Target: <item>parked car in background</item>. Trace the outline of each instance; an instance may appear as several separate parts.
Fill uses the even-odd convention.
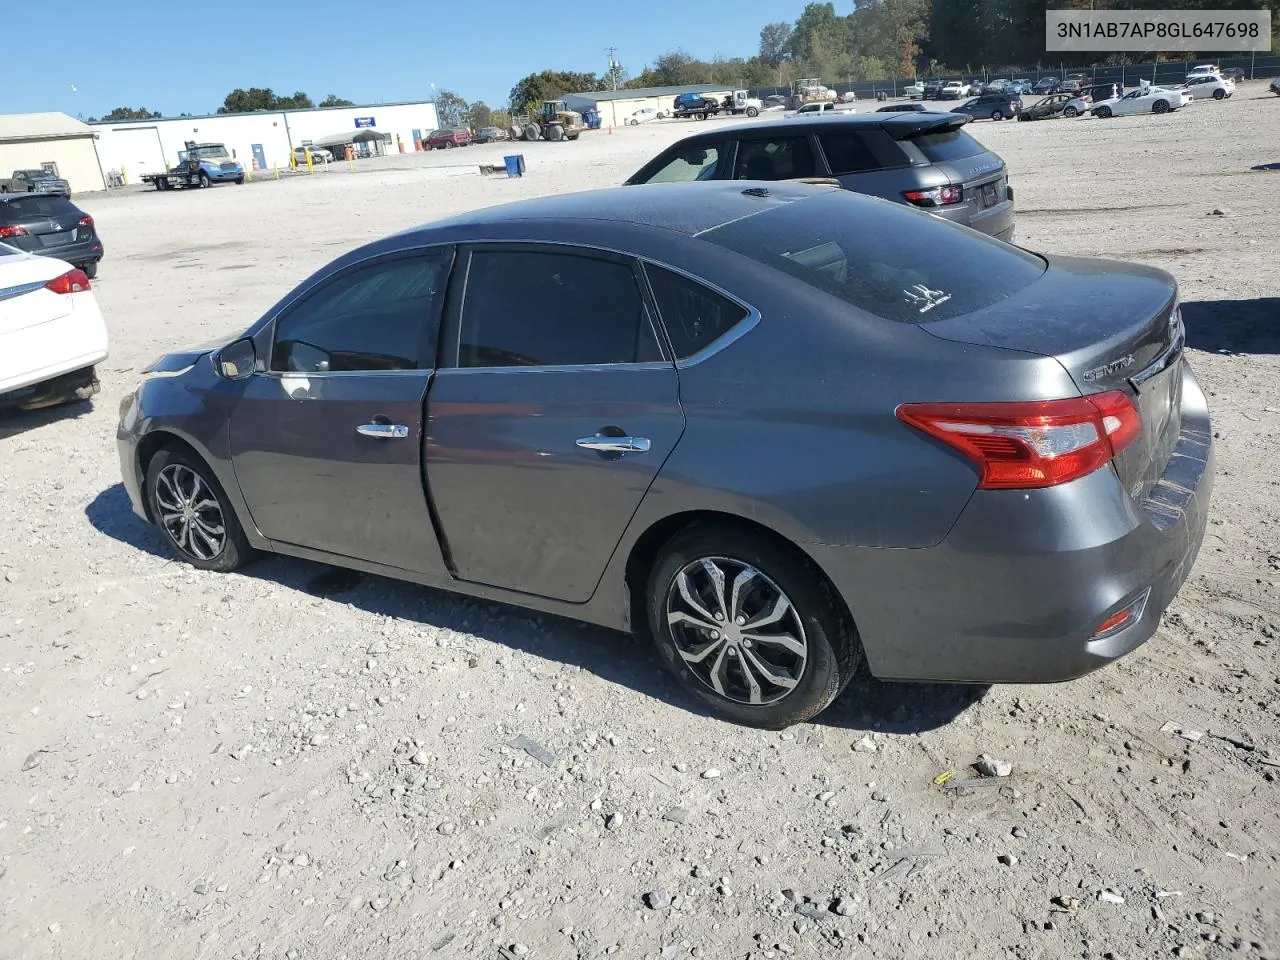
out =
[[[466,146],[472,142],[470,131],[464,128],[453,128],[433,132],[428,141],[428,149],[450,149],[455,147]]]
[[[946,100],[953,100],[962,99],[970,94],[970,85],[958,80],[953,80],[945,83],[941,89],[939,95],[939,99]]]
[[[1056,92],[1060,82],[1059,78],[1052,76],[1046,76],[1038,79],[1033,86],[1033,92],[1044,94]]]
[[[37,193],[70,196],[70,182],[42,169],[22,169],[13,171],[12,177],[0,180],[0,193]]]
[[[1214,474],[1208,403],[1184,355],[1175,279],[1150,265],[1038,256],[904,207],[821,186],[753,182],[617,188],[480,209],[379,240],[326,265],[226,342],[161,357],[120,405],[118,452],[127,499],[185,564],[220,573],[244,566],[256,551],[294,555],[638,633],[701,706],[732,722],[772,729],[802,722],[828,707],[860,668],[895,680],[1018,682],[1070,680],[1114,662],[1149,640],[1193,566],[1204,535]]]
[[[97,276],[98,264],[104,254],[104,248],[93,218],[64,195],[17,194],[0,197],[0,241],[23,252],[57,257],[80,269],[91,279]]]
[[[879,108],[874,112],[880,113],[901,112],[930,112],[928,107],[923,102],[909,102],[905,103],[890,104]]]
[[[629,185],[685,181],[732,180],[772,181],[823,178],[835,179],[844,188],[920,208],[1004,240],[1012,239],[1014,228],[1013,194],[1004,161],[963,130],[970,117],[952,113],[877,112],[863,115],[800,117],[697,134],[669,146],[625,182]]]
[[[794,111],[794,115],[799,116],[824,115],[836,114],[836,103],[833,101],[816,101],[804,104]],[[841,111],[841,113],[851,113],[855,111]]]
[[[923,82],[917,80],[911,84],[907,85],[902,88],[902,94],[911,99],[922,99],[925,95],[926,86]]]
[[[1220,67],[1215,63],[1204,63],[1193,66],[1188,75],[1191,76],[1213,74],[1221,74]]]
[[[952,109],[951,113],[964,113],[976,119],[1004,120],[1016,116],[1022,108],[1021,96],[1002,93],[984,93]]]
[[[993,92],[1004,92],[1013,81],[1006,79],[1001,79],[997,78],[981,83],[977,88],[980,93]]]
[[[1119,98],[1095,102],[1091,108],[1092,115],[1101,118],[1146,114],[1147,113],[1162,114],[1179,109],[1191,102],[1191,95],[1187,91],[1145,85],[1137,90],[1132,91]]]
[[[1029,94],[1033,92],[1033,86],[1031,80],[1024,78],[1020,78],[1013,81],[1011,85],[1012,89],[1010,92],[1015,92],[1021,94]]]
[[[1274,94],[1280,95],[1280,77],[1272,79],[1269,84],[1269,90]]]
[[[763,99],[762,109],[768,110],[785,109],[787,102],[787,97],[780,95],[771,95]]]
[[[925,100],[936,100],[941,99],[941,92],[944,85],[943,81],[937,78],[931,78],[924,81],[923,85],[924,89],[923,96]]]
[[[95,367],[108,356],[108,333],[85,271],[59,258],[26,252],[0,241],[0,408],[36,409],[75,399],[88,399],[100,389]],[[41,203],[58,198],[40,196]]]
[[[649,107],[645,107],[635,111],[626,119],[626,124],[633,126],[658,119],[660,113],[655,108]]]
[[[508,133],[503,128],[495,126],[486,126],[478,129],[472,137],[472,143],[487,143],[504,141],[508,139]]]
[[[1237,84],[1246,79],[1247,75],[1246,71],[1241,68],[1235,67],[1230,68],[1225,68],[1220,71],[1220,76]]]
[[[1088,112],[1090,102],[1079,96],[1067,93],[1061,93],[1048,96],[1020,110],[1016,118],[1021,121],[1034,121],[1062,117],[1073,118],[1078,117]]]
[[[1193,100],[1204,99],[1223,100],[1230,97],[1234,93],[1235,87],[1234,83],[1218,74],[1199,74],[1188,76],[1183,88],[1192,95]]]
[[[297,165],[306,166],[308,153],[313,165],[331,163],[334,157],[326,148],[308,145],[303,145],[294,148],[294,155]]]

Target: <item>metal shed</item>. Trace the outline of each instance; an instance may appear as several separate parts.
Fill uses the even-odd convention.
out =
[[[0,114],[0,177],[7,178],[17,169],[54,169],[60,177],[67,180],[75,193],[104,190],[106,185],[96,146],[96,134],[90,126],[62,113]]]

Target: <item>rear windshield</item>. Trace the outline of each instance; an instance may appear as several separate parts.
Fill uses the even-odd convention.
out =
[[[961,129],[918,135],[911,138],[911,142],[917,146],[930,162],[942,162],[966,159],[985,153],[987,149]]]
[[[0,221],[15,223],[51,217],[63,217],[76,211],[71,203],[63,197],[36,194],[0,201]]]
[[[927,323],[969,313],[1008,298],[1041,277],[1047,265],[1032,254],[911,208],[834,191],[819,197],[795,202],[703,232],[700,237],[783,272],[871,314],[902,323]]]

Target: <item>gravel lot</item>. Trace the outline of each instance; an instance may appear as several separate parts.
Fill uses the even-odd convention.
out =
[[[1280,956],[1280,600],[1280,500],[1273,457],[1280,455],[1280,208],[1272,202],[1280,175],[1248,169],[1280,158],[1280,101],[1255,82],[1224,103],[1202,102],[1166,117],[972,125],[969,129],[1008,161],[1019,204],[1018,242],[1034,249],[1150,261],[1181,281],[1194,366],[1211,395],[1220,469],[1209,532],[1197,566],[1154,640],[1122,663],[1069,685],[983,689],[856,682],[820,721],[779,734],[737,728],[702,715],[664,677],[655,656],[623,636],[296,560],[266,558],[241,575],[205,574],[171,561],[158,535],[130,515],[113,446],[117,403],[156,354],[243,328],[306,274],[354,245],[438,216],[509,199],[618,183],[667,142],[705,125],[673,122],[588,134],[575,144],[524,144],[525,179],[480,178],[475,164],[500,161],[509,144],[340,165],[312,176],[169,194],[135,191],[78,200],[97,220],[108,250],[96,288],[114,338],[96,402],[0,420],[0,958],[16,958],[711,958]],[[982,753],[1012,763],[1011,777],[979,779],[971,766]]]

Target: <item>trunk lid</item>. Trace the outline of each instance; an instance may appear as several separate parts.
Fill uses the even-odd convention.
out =
[[[1184,334],[1177,305],[1177,284],[1171,276],[1158,269],[1106,261],[1054,256],[1041,279],[1016,295],[978,312],[921,325],[930,334],[955,342],[1002,347],[1059,360],[1083,395],[1121,389],[1133,398],[1142,418],[1142,433],[1114,462],[1124,486],[1136,500],[1144,498],[1163,471],[1177,441],[1180,427],[1182,353]]]
[[[963,199],[981,211],[1008,201],[1007,167],[1001,158],[967,133],[962,127],[972,119],[966,112],[942,115],[930,114],[905,115],[909,119],[886,124],[885,129],[899,142],[910,145],[918,155],[912,157],[913,162],[931,165],[947,177],[951,184],[963,187]]]
[[[45,288],[44,284],[70,270],[70,265],[51,258],[18,254],[0,255],[0,334],[9,333],[42,323],[60,319],[70,314],[74,304],[73,297],[57,294]]]

